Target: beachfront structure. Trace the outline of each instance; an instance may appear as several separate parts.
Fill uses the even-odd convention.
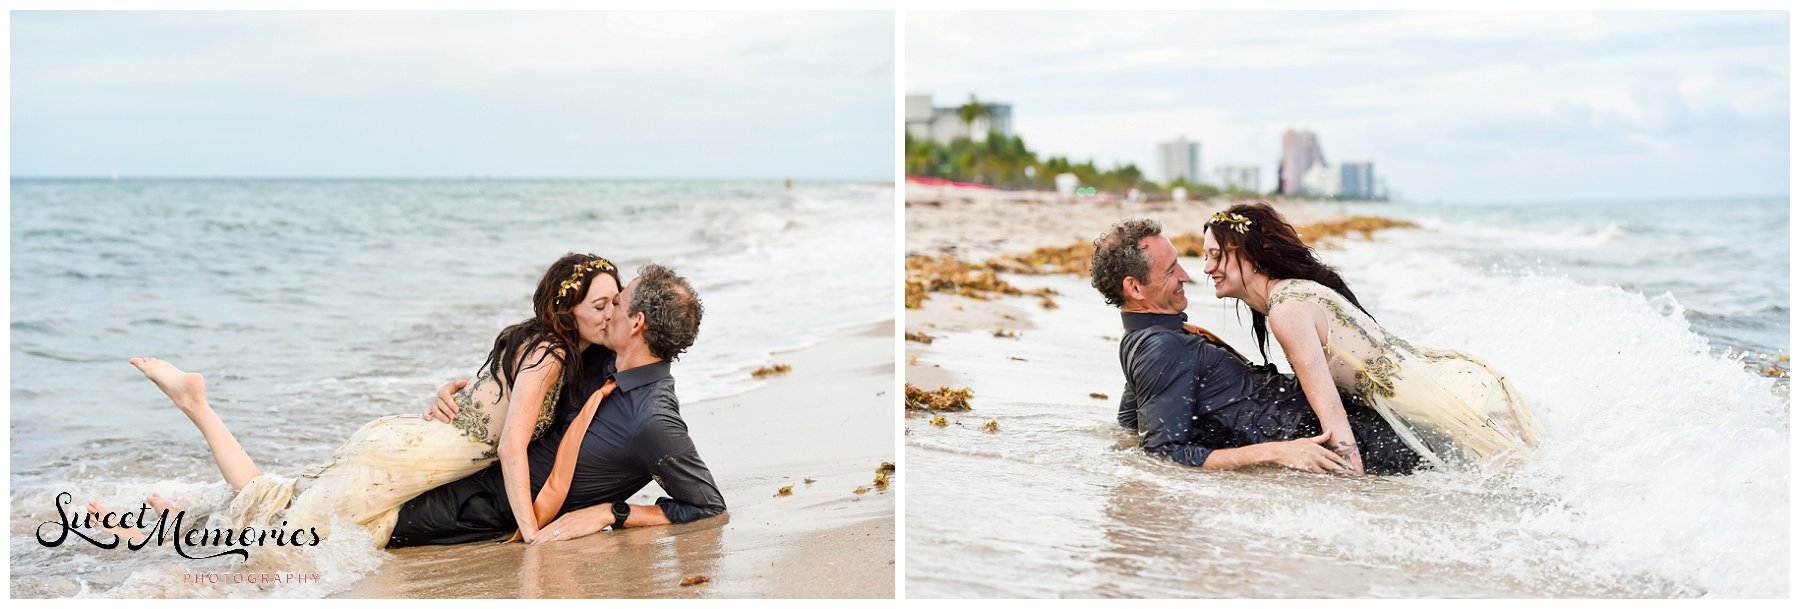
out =
[[[1301,176],[1299,190],[1295,194],[1303,196],[1322,197],[1336,197],[1342,194],[1342,173],[1321,164],[1314,166]]]
[[[1260,167],[1253,165],[1229,165],[1216,167],[1214,171],[1214,184],[1222,190],[1236,190],[1250,192],[1260,192]]]
[[[916,140],[930,140],[945,146],[958,137],[963,137],[982,142],[990,132],[998,132],[1001,136],[1010,138],[1013,134],[1011,126],[1011,104],[984,102],[988,112],[983,116],[976,117],[972,122],[963,120],[960,106],[934,107],[931,96],[927,95],[907,95],[905,105],[906,130]]]
[[[1307,130],[1295,130],[1289,129],[1282,135],[1282,155],[1278,169],[1279,193],[1293,195],[1304,194],[1303,177],[1315,167],[1322,167],[1326,165],[1316,134]]]
[[[1376,198],[1376,186],[1372,161],[1345,161],[1339,165],[1340,173],[1341,195],[1345,197],[1365,199],[1371,199]]]
[[[1199,142],[1189,140],[1184,135],[1170,141],[1157,144],[1159,175],[1164,185],[1180,180],[1188,183],[1198,183],[1201,178],[1201,147]]]

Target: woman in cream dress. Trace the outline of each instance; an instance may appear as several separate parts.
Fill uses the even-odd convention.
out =
[[[290,479],[262,473],[206,402],[203,376],[182,371],[166,361],[145,357],[130,362],[152,380],[201,431],[226,481],[236,490],[228,511],[234,526],[260,526],[290,529],[313,527],[321,537],[330,535],[330,524],[363,526],[375,547],[385,547],[402,504],[428,490],[475,473],[500,459],[507,491],[525,541],[533,540],[539,530],[531,504],[526,445],[550,426],[561,388],[580,367],[579,354],[602,336],[608,311],[621,286],[613,264],[595,255],[569,254],[550,266],[534,292],[535,317],[503,330],[475,380],[455,395],[459,410],[450,425],[415,414],[389,415],[366,424],[324,462]],[[161,510],[167,503],[154,495],[149,503]]]
[[[1332,432],[1334,449],[1361,473],[1362,461],[1337,390],[1360,396],[1388,421],[1409,447],[1434,466],[1499,467],[1531,455],[1544,434],[1529,405],[1500,372],[1475,358],[1456,351],[1415,346],[1383,329],[1361,305],[1337,273],[1319,261],[1288,223],[1267,203],[1240,204],[1214,216],[1205,229],[1205,272],[1212,278],[1216,296],[1241,299],[1253,309],[1252,329],[1266,360],[1267,335],[1272,328],[1323,428]]]

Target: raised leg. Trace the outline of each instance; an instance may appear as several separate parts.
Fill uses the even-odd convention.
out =
[[[200,374],[184,372],[165,361],[148,357],[132,358],[130,363],[156,384],[197,427],[206,441],[225,480],[235,489],[241,490],[243,486],[260,475],[260,471],[226,426],[206,402],[204,380]]]

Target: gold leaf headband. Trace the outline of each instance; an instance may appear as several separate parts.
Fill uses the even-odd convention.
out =
[[[611,271],[615,270],[614,265],[606,259],[597,257],[591,261],[574,265],[571,277],[562,282],[557,297],[558,303],[571,290],[579,287],[585,274],[592,270]]]
[[[1220,212],[1212,215],[1211,222],[1228,224],[1233,229],[1241,233],[1247,233],[1247,229],[1254,221],[1238,213],[1230,213]]]

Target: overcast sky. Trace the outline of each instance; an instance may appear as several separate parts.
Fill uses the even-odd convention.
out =
[[[888,179],[894,168],[894,16],[890,13],[617,14],[597,13],[14,13],[12,17],[12,170],[15,175],[102,176],[115,169],[127,176],[447,176]]]
[[[1399,193],[1416,200],[1533,200],[1592,198],[1785,195],[1788,191],[1789,145],[1788,20],[1782,13],[1177,13],[908,13],[906,26],[908,93],[933,93],[939,106],[960,103],[971,95],[1013,105],[1015,131],[1036,151],[1114,162],[1133,162],[1156,178],[1154,143],[1183,134],[1201,141],[1204,173],[1221,164],[1260,164],[1264,189],[1272,187],[1282,131],[1291,127],[1315,130],[1328,162],[1368,159]]]

